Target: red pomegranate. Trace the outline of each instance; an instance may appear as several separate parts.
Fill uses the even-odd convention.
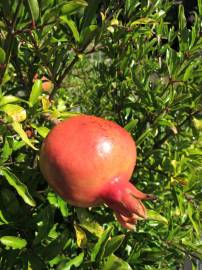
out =
[[[52,188],[63,198],[73,205],[80,207],[90,207],[99,205],[104,203],[114,210],[118,221],[125,227],[129,229],[133,228],[139,218],[146,218],[146,210],[141,201],[144,199],[150,199],[151,195],[142,193],[129,182],[136,162],[136,145],[130,134],[124,129],[114,122],[93,116],[85,115],[78,115],[61,122],[52,129],[43,143],[40,156],[40,168],[45,178]]]

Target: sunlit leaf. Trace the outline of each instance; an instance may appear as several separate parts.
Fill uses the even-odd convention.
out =
[[[103,270],[115,270],[113,269],[122,270],[132,270],[132,269],[128,263],[120,258],[112,254],[113,255],[109,256],[103,268]]]
[[[168,224],[168,220],[163,216],[153,210],[149,209],[147,209],[147,219],[149,220],[153,220],[167,224]]]
[[[138,119],[132,119],[128,124],[123,127],[128,131],[129,131],[133,130],[136,126],[138,122]]]
[[[26,240],[19,237],[11,236],[2,236],[4,237],[0,237],[0,242],[4,245],[11,248],[16,249],[21,249],[25,247],[26,247],[27,243],[27,241]]]
[[[30,94],[29,101],[30,106],[32,107],[37,103],[39,102],[39,97],[41,96],[42,92],[42,80],[36,80],[34,83],[33,88],[32,86],[32,90]]]
[[[8,104],[17,102],[21,101],[21,99],[15,96],[11,95],[7,95],[0,98],[0,106],[2,106]]]
[[[28,138],[26,133],[23,129],[21,124],[17,122],[13,122],[12,125],[13,129],[17,132],[21,139],[29,146],[35,150],[39,150],[30,142],[29,138]]]
[[[132,22],[131,25],[132,26],[143,24],[155,24],[159,22],[151,18],[148,18],[144,17],[146,18],[141,18]]]
[[[48,134],[50,130],[46,127],[44,126],[39,126],[38,128],[38,126],[34,124],[30,125],[35,129],[36,129],[37,133],[38,132],[41,137],[45,138]]]
[[[87,239],[86,234],[84,231],[85,230],[80,229],[82,228],[80,227],[79,226],[75,224],[74,227],[76,234],[76,238],[78,247],[83,248],[85,247],[87,243]]]
[[[82,208],[77,208],[76,211],[80,224],[79,224],[80,226],[98,237],[100,237],[101,236],[103,232],[103,228],[96,222],[91,214],[86,210]]]
[[[24,121],[26,118],[26,110],[22,107],[18,105],[14,104],[7,104],[3,106],[0,110],[4,111],[7,115],[11,117],[13,121],[20,122]]]

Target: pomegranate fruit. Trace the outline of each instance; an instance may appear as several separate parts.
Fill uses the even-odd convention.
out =
[[[38,79],[41,79],[42,81],[42,88],[44,92],[51,93],[54,87],[53,83],[45,76],[43,76],[40,78],[39,77],[37,73],[34,75],[33,82],[33,83]]]
[[[42,145],[40,156],[40,166],[42,173],[49,184],[58,194],[72,205],[80,207],[90,207],[99,205],[104,203],[114,210],[118,221],[125,227],[129,229],[133,228],[137,220],[146,217],[146,210],[141,200],[146,199],[150,199],[151,195],[145,194],[134,187],[129,181],[133,171],[136,161],[136,145],[130,134],[124,129],[114,122],[93,116],[85,115],[78,115],[61,122],[52,129],[44,141]]]

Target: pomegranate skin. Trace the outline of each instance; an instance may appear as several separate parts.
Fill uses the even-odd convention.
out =
[[[148,199],[150,196],[143,193],[138,190],[129,182],[136,162],[136,145],[130,134],[124,129],[114,122],[93,116],[85,115],[79,115],[61,122],[51,130],[42,145],[40,156],[40,166],[42,173],[49,184],[58,194],[72,205],[80,207],[89,207],[98,205],[105,203],[115,211],[118,221],[125,227],[131,229],[137,219],[146,217],[146,211],[141,201],[143,199]]]

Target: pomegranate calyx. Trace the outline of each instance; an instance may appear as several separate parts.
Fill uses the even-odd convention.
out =
[[[141,201],[141,200],[148,199],[152,196],[145,194],[140,191],[129,182],[122,180],[118,177],[109,182],[103,191],[102,196],[101,196],[104,203],[105,203],[111,208],[119,215],[121,215],[127,218],[138,219],[146,218],[146,210],[144,206]]]

